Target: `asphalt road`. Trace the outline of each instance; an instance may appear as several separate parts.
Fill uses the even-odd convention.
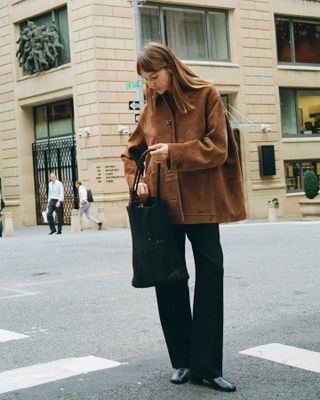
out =
[[[278,223],[254,223],[221,225],[221,235],[225,258],[225,324],[224,375],[237,384],[237,393],[225,394],[203,386],[188,384],[176,386],[169,383],[171,370],[158,317],[153,289],[135,289],[131,287],[130,234],[128,230],[85,231],[78,235],[72,235],[66,226],[62,236],[47,236],[47,227],[26,228],[16,231],[16,237],[0,239],[0,329],[25,335],[25,338],[0,342],[0,400],[172,400],[206,399],[263,400],[320,400],[320,373],[242,354],[242,350],[272,343],[278,343],[315,352],[320,356],[319,269],[319,242],[320,222],[287,221]],[[19,377],[20,368],[72,357],[78,358],[92,356],[120,362],[120,366],[82,374],[24,389],[17,384],[16,390],[5,392],[4,378],[9,371],[15,371]],[[190,290],[193,291],[194,271],[191,250],[188,245]]]

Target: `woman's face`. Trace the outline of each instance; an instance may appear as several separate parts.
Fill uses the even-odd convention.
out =
[[[160,70],[155,72],[146,72],[142,70],[141,71],[141,75],[144,79],[149,87],[151,88],[159,94],[164,94],[170,88],[172,80],[172,75],[169,69],[168,68],[164,68]]]

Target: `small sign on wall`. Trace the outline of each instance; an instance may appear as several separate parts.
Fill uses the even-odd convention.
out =
[[[89,177],[95,177],[92,187],[94,191],[110,193],[121,193],[129,190],[124,177],[123,166],[123,161],[111,161],[105,162],[93,163],[89,165]]]

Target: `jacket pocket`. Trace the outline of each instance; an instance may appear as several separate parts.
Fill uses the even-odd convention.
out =
[[[179,172],[179,183],[180,193],[183,211],[185,215],[215,215],[213,196],[214,187],[213,186],[213,173],[212,169],[208,169],[204,170],[201,170],[185,172]]]

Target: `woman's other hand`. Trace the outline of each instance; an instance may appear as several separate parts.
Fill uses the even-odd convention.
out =
[[[148,198],[149,196],[149,192],[148,187],[146,183],[139,183],[138,186],[137,193],[138,195],[144,203]]]
[[[156,163],[160,163],[168,159],[169,157],[169,149],[168,144],[164,143],[159,143],[148,147],[152,150],[151,153],[150,153]]]

